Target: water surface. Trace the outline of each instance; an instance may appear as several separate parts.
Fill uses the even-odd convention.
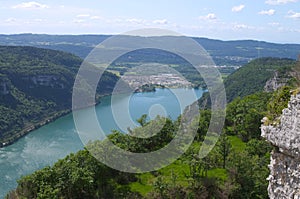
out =
[[[4,197],[8,191],[14,189],[17,184],[16,180],[23,176],[31,173],[36,170],[52,164],[70,153],[83,149],[83,145],[76,131],[72,113],[61,118],[32,132],[11,145],[4,148],[0,148],[0,198]],[[202,96],[203,91],[199,89],[188,89],[180,88],[178,89],[159,89],[155,92],[143,93],[135,93],[130,96],[122,95],[114,96],[113,101],[114,107],[119,107],[112,113],[111,108],[111,96],[103,97],[100,104],[96,106],[96,112],[101,126],[105,132],[110,133],[112,129],[126,131],[129,123],[127,125],[126,115],[130,114],[131,120],[130,127],[133,128],[138,125],[135,121],[143,114],[151,115],[148,118],[154,118],[157,113],[175,119],[180,115],[182,107],[180,109],[178,96],[185,96],[180,100],[184,106],[191,104],[195,99],[188,97],[192,92],[198,98]],[[122,125],[117,125],[115,119],[120,123]]]

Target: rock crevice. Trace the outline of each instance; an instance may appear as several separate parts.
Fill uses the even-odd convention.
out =
[[[270,198],[295,199],[300,199],[300,94],[292,95],[287,107],[282,112],[281,118],[279,123],[275,126],[267,125],[269,126],[263,125],[261,129],[262,135],[265,138],[275,146],[276,146],[278,150],[274,150],[271,155],[271,161],[269,166],[270,170],[270,174],[268,178],[269,182],[268,191]]]

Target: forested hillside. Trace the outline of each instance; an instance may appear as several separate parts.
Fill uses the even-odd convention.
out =
[[[226,94],[228,101],[232,101],[235,97],[242,97],[259,91],[263,91],[267,81],[273,77],[277,71],[279,80],[281,78],[286,78],[292,81],[291,75],[292,69],[295,65],[296,61],[291,59],[269,58],[262,58],[254,60],[242,67],[237,70],[225,79],[224,83],[226,91]]]
[[[26,47],[0,46],[0,146],[9,144],[19,137],[40,126],[70,111],[71,105],[71,97],[75,76],[81,64],[82,59],[74,55],[60,51],[57,51],[32,47]],[[106,73],[101,81],[104,82],[102,87],[98,89],[98,94],[101,95],[110,93],[118,77],[110,73]]]
[[[201,116],[199,120],[191,124],[198,128],[196,138],[185,154],[172,164],[157,171],[140,174],[131,174],[116,171],[96,161],[86,149],[57,162],[54,166],[45,168],[23,178],[19,180],[18,187],[9,194],[7,198],[241,198],[245,199],[262,198],[268,198],[267,191],[268,182],[266,179],[269,173],[268,166],[272,146],[260,137],[260,129],[261,119],[266,115],[276,118],[287,104],[290,94],[290,90],[294,88],[296,80],[272,92],[263,92],[263,83],[258,80],[261,76],[257,75],[259,86],[247,93],[241,91],[252,85],[237,86],[236,81],[250,83],[256,79],[252,76],[257,73],[256,67],[263,74],[270,70],[270,66],[274,66],[271,71],[278,70],[278,66],[288,66],[288,71],[293,70],[296,63],[290,60],[272,59],[267,58],[258,60],[245,66],[248,75],[240,76],[236,74],[232,77],[228,76],[232,83],[228,82],[227,87],[234,88],[231,102],[227,105],[225,125],[221,136],[217,144],[209,154],[203,159],[199,158],[198,153],[208,129],[211,113],[210,109],[200,110]],[[166,145],[174,136],[180,122],[180,117],[175,121],[165,118],[158,118],[152,121],[145,121],[145,117],[141,117],[138,121],[142,126],[132,130],[134,134],[144,133],[145,127],[162,123],[164,124],[160,132],[151,138],[144,139],[133,137],[116,132],[108,136],[113,143],[126,150],[134,152],[145,152],[154,151]],[[91,142],[88,148],[100,151],[105,148],[106,140]],[[235,92],[244,94],[237,98]],[[254,72],[250,69],[254,66]]]
[[[296,61],[291,59],[281,58],[273,58],[269,57],[267,58],[261,58],[254,60],[240,68],[227,77],[226,77],[224,81],[224,85],[226,92],[227,103],[232,101],[238,97],[242,97],[258,92],[264,91],[267,83],[269,81],[273,78],[277,82],[273,82],[279,86],[290,85],[294,84],[296,80],[293,76],[295,74],[294,69],[296,65]],[[205,93],[199,101],[200,107],[209,107],[211,106],[209,97],[209,93]]]

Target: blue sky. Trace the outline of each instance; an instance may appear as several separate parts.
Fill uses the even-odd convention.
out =
[[[53,0],[49,1],[41,0],[32,1],[20,0],[0,0],[0,34],[30,33],[63,34],[117,34],[136,29],[143,28],[160,28],[172,30],[188,36],[206,37],[216,39],[228,40],[247,39],[261,40],[280,43],[300,43],[300,0],[191,0],[85,0],[87,1],[77,0],[68,1],[62,0]]]

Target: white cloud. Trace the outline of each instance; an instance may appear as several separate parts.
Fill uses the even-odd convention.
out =
[[[232,12],[238,12],[242,11],[245,7],[245,5],[238,5],[240,6],[236,6],[232,7]]]
[[[216,20],[217,18],[216,14],[212,13],[210,13],[205,16],[200,16],[199,19],[204,20]]]
[[[288,16],[286,17],[296,19],[300,19],[300,13],[295,12],[291,10],[288,12]]]
[[[142,24],[146,21],[142,19],[130,18],[132,19],[127,19],[126,22],[138,24]]]
[[[76,17],[78,22],[78,19],[80,22],[80,18],[82,21],[83,19],[87,20],[88,19],[95,20],[104,19],[102,17],[95,15],[94,16],[89,14],[78,14]]]
[[[10,23],[16,22],[18,20],[15,18],[9,18],[5,20],[5,22]]]
[[[263,15],[269,15],[270,16],[275,14],[275,10],[273,9],[269,9],[271,10],[263,10],[258,13],[258,14]]]
[[[269,5],[278,5],[290,3],[294,3],[298,1],[299,0],[268,0],[264,2]]]
[[[244,24],[234,24],[233,27],[234,30],[251,29],[254,29],[254,27]]]
[[[154,20],[153,22],[154,24],[158,24],[163,25],[168,24],[168,21],[165,19],[161,19],[159,20]]]
[[[81,24],[79,23],[84,23],[86,21],[82,19],[75,19],[74,18],[73,23]]]
[[[90,19],[95,20],[101,19],[101,17],[99,16],[91,16]]]
[[[234,29],[246,29],[249,27],[247,25],[243,24],[236,24],[238,25],[234,25]]]
[[[268,23],[268,25],[275,27],[279,26],[281,24],[277,22],[270,22],[272,23]]]
[[[79,18],[83,18],[90,17],[90,15],[88,14],[80,14],[75,17]]]
[[[24,2],[16,5],[11,8],[18,9],[42,9],[49,8],[49,6],[44,4],[41,4],[37,2],[32,1],[30,2]]]

